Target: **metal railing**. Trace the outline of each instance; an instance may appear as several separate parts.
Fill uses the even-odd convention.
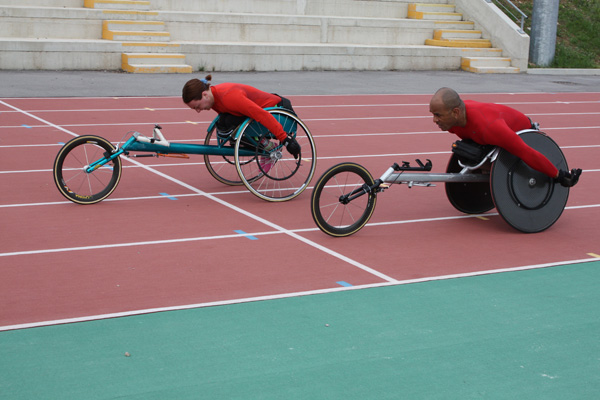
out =
[[[520,20],[520,28],[519,32],[524,34],[524,27],[525,19],[528,19],[527,15],[520,10],[512,1],[508,0],[484,0],[488,3],[492,3],[496,5],[500,8],[504,9],[505,13],[511,17],[516,22]]]

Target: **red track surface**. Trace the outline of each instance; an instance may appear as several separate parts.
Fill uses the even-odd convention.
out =
[[[150,170],[124,160],[123,178],[110,198],[96,205],[83,206],[70,203],[60,195],[52,180],[52,164],[61,144],[76,135],[96,134],[118,143],[132,130],[150,135],[154,123],[160,123],[168,140],[201,142],[214,112],[197,115],[183,105],[179,98],[117,98],[5,99],[0,101],[0,167],[2,238],[0,245],[0,329],[72,318],[83,318],[148,310],[342,288],[339,281],[358,286],[548,264],[567,263],[600,255],[598,219],[600,215],[600,93],[540,93],[536,94],[483,94],[463,96],[471,99],[504,103],[529,115],[561,146],[570,166],[585,169],[579,185],[572,190],[565,212],[554,226],[539,234],[519,234],[492,211],[483,219],[461,214],[450,205],[441,184],[434,188],[395,186],[378,196],[377,207],[369,225],[352,237],[335,239],[318,231],[310,215],[310,189],[294,200],[283,203],[270,203],[260,200],[241,187],[225,187],[209,175],[199,155],[186,160],[167,158],[140,159]],[[366,166],[376,178],[394,162],[432,159],[434,172],[444,172],[454,136],[437,130],[428,112],[429,95],[290,96],[297,112],[314,135],[319,162],[313,183],[329,167],[341,161],[354,161]],[[259,239],[254,241],[236,232],[240,230]],[[169,175],[173,180],[158,176],[153,170]],[[179,181],[195,187],[195,192],[181,185]],[[171,201],[160,192],[178,198]]]

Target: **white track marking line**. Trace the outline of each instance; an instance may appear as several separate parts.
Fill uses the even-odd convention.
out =
[[[58,100],[87,99],[176,99],[180,100],[181,96],[90,96],[84,97],[45,97],[41,98],[21,97],[14,97],[0,98],[0,100],[33,100],[40,99],[49,100],[53,99]],[[300,94],[296,95],[290,94],[290,97],[307,97],[314,98],[343,97],[349,97],[353,98],[360,97],[387,97],[396,96],[403,97],[426,96],[432,96],[434,93],[395,93],[373,94],[349,93],[345,94],[319,94],[315,95],[305,94]],[[519,96],[524,95],[528,96],[533,95],[537,95],[546,97],[555,95],[562,96],[566,94],[573,94],[577,95],[586,94],[600,94],[600,92],[558,92],[560,91],[544,92],[539,91],[537,92],[471,92],[462,94],[465,96],[481,96],[492,95],[497,96],[502,95]]]
[[[334,257],[339,259],[379,278],[389,282],[397,282],[394,278],[388,276],[378,271],[341,254],[316,243],[299,235],[265,219],[251,213],[186,183],[129,158],[124,159],[146,170],[164,178],[189,190],[204,196],[209,199],[228,208],[256,221],[268,226],[295,239]],[[75,137],[80,136],[63,128],[24,111],[24,114]],[[0,101],[0,103],[5,105],[13,109],[18,110],[17,108]]]
[[[389,282],[334,288],[316,290],[236,299],[167,307],[136,310],[80,317],[12,325],[0,326],[0,331],[5,331],[47,326],[100,320],[141,315],[162,312],[184,310],[253,302],[297,297],[354,290],[411,284],[487,275],[563,266],[593,262],[599,262],[597,257],[583,259],[573,260],[508,268],[502,268],[483,271],[436,276]]]
[[[47,113],[90,112],[138,111],[146,112],[149,111],[184,111],[190,109],[182,105],[181,107],[154,107],[150,109],[146,107],[124,108],[105,108],[83,109],[43,109],[29,110],[26,112]],[[352,108],[375,107],[428,107],[430,103],[370,103],[366,104],[322,104],[300,105],[294,105],[294,108],[316,108],[320,109],[327,108]],[[497,104],[510,105],[543,105],[598,104],[598,100],[586,100],[564,101],[557,100],[555,101],[535,101],[521,102],[517,101],[501,102],[497,102]],[[58,98],[58,100],[68,100],[87,99],[80,97],[73,98]],[[143,97],[144,100],[153,99],[167,99],[167,97]],[[13,110],[15,111],[7,111],[17,113],[22,111]],[[4,98],[8,101],[13,99]],[[43,98],[49,100],[53,98]],[[136,98],[127,98],[130,99],[138,99]]]
[[[171,239],[167,239],[121,243],[82,246],[78,247],[73,247],[46,249],[30,250],[12,252],[0,253],[0,257],[5,257],[56,253],[65,252],[107,249],[127,247],[177,243],[201,241],[227,239],[245,237],[249,235],[254,237],[280,234],[295,233],[316,232],[320,230],[316,227],[312,228],[305,228],[280,231],[248,232],[241,234],[232,234]],[[483,214],[473,214],[403,220],[376,222],[367,223],[366,227],[371,227],[406,224],[447,221],[485,217],[499,216],[499,213],[487,213]],[[600,207],[600,204],[593,204],[589,205],[571,206],[565,208],[565,210],[570,210],[596,208]],[[139,200],[144,198],[121,199],[124,200]],[[53,204],[67,204],[71,202],[66,201]],[[200,194],[194,194],[186,196],[197,196]],[[162,196],[156,196],[155,198],[165,198]],[[178,194],[172,196],[181,197]]]

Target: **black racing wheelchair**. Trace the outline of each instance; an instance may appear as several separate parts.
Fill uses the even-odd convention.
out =
[[[418,166],[411,166],[409,162],[395,163],[378,179],[374,179],[367,169],[357,163],[345,162],[331,167],[320,177],[313,190],[311,201],[311,214],[320,230],[333,237],[344,237],[354,234],[367,224],[374,211],[378,194],[394,184],[405,184],[409,186],[434,186],[433,182],[443,182],[448,200],[457,210],[469,214],[482,214],[496,207],[499,214],[509,225],[522,232],[529,233],[541,232],[553,225],[561,215],[567,203],[569,188],[559,185],[551,178],[527,166],[522,160],[503,149],[493,146],[480,146],[466,150],[474,156],[462,154],[454,148],[445,173],[431,173],[432,165],[430,159],[425,163],[417,159]],[[545,155],[557,168],[568,170],[566,159],[558,145],[544,133],[535,128],[517,132],[528,145]]]

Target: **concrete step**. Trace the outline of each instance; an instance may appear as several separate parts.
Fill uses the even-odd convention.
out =
[[[162,21],[146,21],[124,20],[103,20],[103,30],[112,31],[135,31],[158,32],[163,32],[165,29],[165,23]]]
[[[36,31],[36,37],[55,38],[76,38],[91,39],[98,38],[98,32],[103,31],[101,20],[120,21],[128,20],[162,22],[168,27],[171,41],[190,41],[190,38],[201,38],[205,41],[220,41],[226,37],[228,41],[251,42],[267,42],[276,41],[375,45],[422,45],[427,38],[431,38],[433,30],[440,25],[440,21],[406,19],[311,16],[208,13],[176,12],[161,12],[155,15],[148,12],[121,10],[101,10],[85,8],[74,9],[48,8],[42,10],[31,7],[18,7],[4,8],[0,6],[0,15],[10,16],[0,26],[0,37],[28,37],[31,31]],[[104,28],[105,31],[121,32],[130,30],[141,31],[156,30],[152,28],[125,28],[117,26],[115,22]],[[462,23],[448,21],[442,26],[450,28],[460,28]],[[118,38],[124,40],[138,40],[134,38]]]
[[[512,66],[511,64],[512,60],[507,57],[462,57],[461,69],[466,71],[478,73],[519,73],[521,69]]]
[[[157,65],[174,64],[185,64],[186,55],[179,53],[122,53],[122,63],[135,64]]]
[[[407,18],[411,19],[428,20],[458,21],[463,20],[463,14],[455,12],[455,6],[447,4],[433,4],[415,3],[408,5],[407,14]]]
[[[87,8],[105,9],[116,10],[127,10],[142,11],[146,11],[150,10],[150,1],[121,0],[84,0],[84,7]]]
[[[234,14],[238,13],[268,15],[292,15],[350,17],[373,18],[406,18],[408,5],[415,0],[290,0],[179,0],[152,0],[152,9],[171,12],[216,13]],[[427,2],[433,4],[437,3],[446,4],[449,0],[427,0]]]
[[[443,4],[421,3],[410,3],[407,9],[409,14],[413,14],[415,18],[420,19],[418,16],[419,13],[455,13],[455,6],[452,4]]]
[[[433,39],[437,40],[454,39],[482,39],[482,30],[470,30],[448,29],[439,29],[434,31]]]
[[[180,13],[171,13],[165,16],[173,40],[188,41],[192,38],[200,38],[204,41],[221,41],[226,37],[228,41],[251,42],[275,42],[359,44],[380,45],[422,45],[427,38],[431,38],[436,22],[419,20],[345,17],[303,16],[290,16],[240,14]]]
[[[159,11],[152,11],[130,10],[124,9],[122,10],[108,9],[98,10],[102,12],[104,17],[109,17],[113,19],[121,18],[128,19],[135,19],[140,20],[142,19],[147,20],[151,20],[159,15]]]
[[[166,42],[121,42],[105,40],[48,39],[28,39],[0,38],[0,69],[11,69],[34,70],[38,69],[59,70],[118,70],[122,68],[122,53],[169,53],[185,54],[186,58],[185,64],[193,66],[194,70],[215,71],[276,71],[321,70],[456,70],[460,69],[462,57],[497,56],[501,55],[501,49],[449,48],[420,45],[396,46],[385,46],[279,43],[199,42],[172,43]]]
[[[192,66],[186,64],[185,61],[186,56],[183,54],[167,54],[145,53],[123,53],[121,58],[122,62],[121,69],[131,73],[191,73],[193,69]]]
[[[82,7],[82,0],[43,0],[43,7],[66,7],[70,8],[77,7]],[[3,6],[21,6],[40,7],[40,0],[0,0],[0,4]]]
[[[170,33],[168,32],[135,31],[120,31],[102,30],[102,38],[106,40],[121,41],[128,41],[132,42],[139,41],[170,42]]]
[[[447,29],[470,30],[474,30],[474,21],[433,21],[435,29]]]
[[[507,67],[511,66],[511,59],[508,57],[462,57],[461,67]]]
[[[425,13],[419,13],[418,16],[413,16],[416,14],[408,14],[408,18],[418,19],[431,20],[435,20],[458,21],[462,21],[463,15],[459,13],[452,13],[430,12]]]
[[[466,69],[466,71],[476,73],[486,73],[503,74],[507,74],[520,73],[520,69],[515,67],[475,67],[470,69]]]
[[[145,65],[129,64],[131,65],[122,66],[123,71],[131,73],[151,73],[155,74],[162,73],[160,74],[185,73],[192,73],[192,67],[188,65],[173,65],[169,64],[163,65]]]
[[[426,45],[431,46],[449,47],[470,48],[491,48],[492,46],[490,39],[427,39],[425,42]]]

